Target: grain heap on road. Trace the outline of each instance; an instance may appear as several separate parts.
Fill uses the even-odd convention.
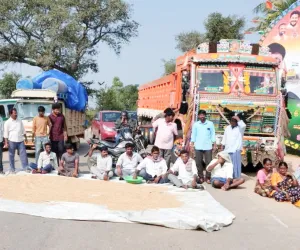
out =
[[[13,200],[32,203],[57,202],[72,202],[96,204],[106,206],[108,209],[121,211],[128,210],[143,210],[150,209],[173,208],[179,207],[183,204],[176,199],[174,195],[167,193],[167,187],[157,187],[142,185],[136,185],[113,182],[107,182],[95,180],[68,178],[57,176],[31,175],[17,175],[1,178],[0,185],[0,198],[9,200]]]

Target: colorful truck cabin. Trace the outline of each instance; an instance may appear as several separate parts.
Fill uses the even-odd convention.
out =
[[[174,120],[182,131],[182,140],[177,141],[174,149],[175,153],[182,147],[189,148],[192,124],[197,120],[198,109],[206,110],[208,119],[214,123],[216,132],[217,143],[220,147],[225,127],[229,124],[230,117],[235,114],[242,113],[243,119],[247,126],[244,136],[243,151],[243,165],[250,163],[256,165],[266,157],[272,158],[275,162],[283,159],[285,151],[284,144],[284,138],[287,132],[288,120],[284,104],[284,100],[280,91],[281,81],[278,70],[278,62],[271,54],[268,47],[264,47],[241,40],[222,40],[217,43],[204,43],[199,45],[196,50],[191,51],[176,59],[176,72],[149,83],[141,85],[139,89],[138,110],[138,117],[145,135],[151,141],[153,132],[150,125],[153,118],[168,107],[179,109]]]

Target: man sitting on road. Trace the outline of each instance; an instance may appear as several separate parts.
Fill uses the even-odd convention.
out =
[[[212,186],[216,188],[220,188],[225,191],[229,190],[230,189],[235,188],[244,183],[245,181],[243,178],[233,179],[233,165],[231,161],[231,159],[228,153],[223,151],[217,154],[217,159],[212,160],[210,164],[207,166],[206,170],[211,173],[211,182]]]
[[[141,156],[137,153],[133,152],[133,148],[134,148],[133,144],[129,143],[126,143],[125,148],[126,151],[120,156],[117,162],[116,167],[115,174],[120,177],[120,180],[123,180],[123,177],[130,176],[131,176],[134,174],[138,164],[143,160]]]
[[[199,189],[204,190],[204,188],[201,184],[197,184],[198,178],[198,173],[196,165],[195,160],[189,157],[189,152],[183,149],[180,153],[180,157],[179,157],[171,168],[170,167],[168,178],[172,183],[178,187],[181,187],[186,189],[188,188]]]
[[[163,184],[168,182],[168,179],[166,178],[167,168],[166,162],[163,158],[159,156],[159,148],[155,146],[153,146],[151,150],[151,156],[146,157],[142,162],[138,165],[134,175],[133,174],[133,179],[137,179],[137,175],[142,177],[149,183]]]
[[[100,149],[100,154],[97,155],[97,166],[95,167],[91,167],[91,169],[90,170],[93,175],[92,178],[102,180],[108,181],[110,179],[109,178],[113,177],[112,164],[112,158],[109,154],[108,156],[108,149],[106,146],[102,146]],[[97,146],[95,143],[91,149],[90,149],[89,153],[89,157],[91,157],[94,151],[97,147]]]
[[[54,169],[58,169],[57,158],[55,153],[53,152],[51,152],[51,144],[49,141],[42,146],[46,149],[44,151],[39,154],[38,163],[38,165],[31,163],[30,166],[33,170],[32,173],[34,174],[38,173],[45,174],[49,173]]]
[[[75,150],[71,144],[67,144],[66,146],[66,150],[67,152],[62,155],[62,157],[60,161],[60,167],[59,165],[58,175],[77,178],[79,173],[79,155],[73,151]]]

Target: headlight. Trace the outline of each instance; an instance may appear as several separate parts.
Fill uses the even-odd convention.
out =
[[[103,129],[110,132],[114,131],[113,128],[111,128],[105,125],[103,125]]]

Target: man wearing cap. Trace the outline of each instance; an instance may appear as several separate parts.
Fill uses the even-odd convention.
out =
[[[230,125],[226,127],[222,141],[223,148],[229,155],[231,159],[231,161],[233,165],[233,177],[234,179],[242,177],[241,176],[241,152],[243,144],[243,136],[246,128],[246,124],[241,120],[239,116],[236,115],[231,118]]]
[[[108,148],[105,146],[104,146],[100,148],[100,154],[97,155],[97,166],[95,167],[91,167],[90,172],[91,170],[92,178],[102,180],[108,181],[112,176],[113,178],[112,163],[112,159],[110,155],[108,155]],[[91,148],[89,152],[89,157],[91,157],[94,151],[97,147],[97,146],[95,143]]]
[[[229,190],[230,189],[235,188],[244,183],[246,181],[242,178],[234,178],[233,175],[233,165],[231,161],[231,159],[227,152],[222,151],[217,154],[216,159],[212,160],[208,165],[206,169],[209,172],[211,172],[211,183],[214,188],[219,188],[225,191]]]

